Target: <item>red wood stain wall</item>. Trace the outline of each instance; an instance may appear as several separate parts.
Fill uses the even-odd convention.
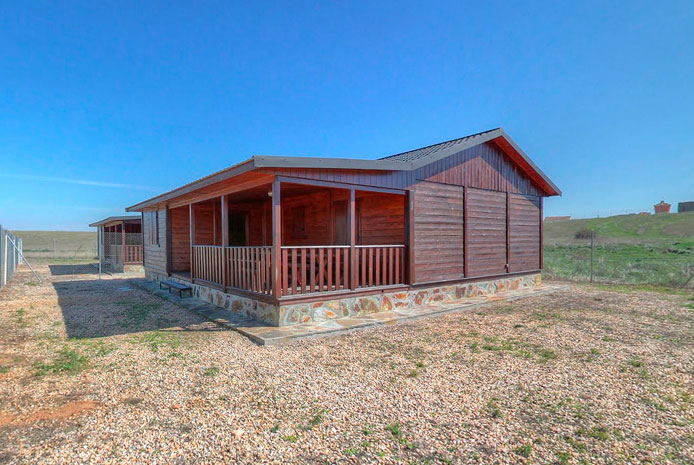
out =
[[[195,221],[195,236],[194,245],[221,245],[221,217],[220,202],[201,202],[193,205]]]
[[[190,243],[189,208],[186,206],[169,210],[171,230],[171,271],[185,271],[190,270]]]
[[[415,281],[420,283],[463,278],[464,227],[463,208],[463,187],[426,182],[417,185],[414,200],[414,253]]]
[[[416,179],[458,185],[504,192],[521,193],[540,195],[539,191],[529,178],[493,143],[486,143],[468,149],[423,167],[415,171]]]
[[[469,188],[468,192],[467,207],[467,236],[469,241],[467,249],[469,254],[467,262],[469,267],[468,272],[468,277],[502,274],[506,272],[506,193]]]
[[[380,187],[406,189],[413,186],[422,180],[447,184],[480,188],[499,191],[537,195],[542,194],[528,176],[524,174],[494,142],[488,142],[462,151],[413,171],[331,170],[295,168],[283,168],[273,169],[272,172],[281,175],[312,179]]]
[[[541,224],[540,211],[540,197],[511,194],[510,199],[510,252],[510,271],[515,272],[527,270],[535,270],[540,268],[540,228]]]
[[[357,203],[357,245],[405,245],[405,195],[364,192],[358,192]]]

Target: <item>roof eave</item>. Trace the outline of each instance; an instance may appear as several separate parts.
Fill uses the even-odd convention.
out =
[[[181,195],[224,180],[255,169],[254,157],[227,168],[216,172],[192,182],[139,203],[125,208],[129,212],[140,211],[157,206]]]
[[[102,220],[89,224],[89,227],[96,227],[101,226],[108,223],[116,221],[116,222],[121,221],[132,221],[141,220],[141,217],[136,215],[125,215],[121,216],[114,216],[108,217]]]
[[[546,183],[545,190],[547,195],[550,196],[562,195],[562,191],[558,187],[534,162],[515,142],[503,129],[500,129],[501,135],[510,146],[518,153],[534,172],[538,174],[542,180]]]

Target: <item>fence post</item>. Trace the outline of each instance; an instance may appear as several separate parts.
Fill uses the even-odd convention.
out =
[[[7,277],[8,258],[9,248],[8,250],[7,230],[3,228],[0,228],[0,249],[2,249],[2,269],[1,282],[2,286],[6,285],[8,276]]]
[[[593,261],[594,241],[594,230],[591,230],[591,235],[590,256],[590,283],[594,282],[593,281]]]
[[[6,284],[6,278],[7,256],[7,242],[5,238],[6,230],[0,225],[0,288]]]

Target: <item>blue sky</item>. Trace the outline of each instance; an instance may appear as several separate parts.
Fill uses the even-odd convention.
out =
[[[47,2],[4,2],[0,21],[0,224],[13,229],[87,229],[88,222],[122,212],[125,207],[257,154],[374,158],[502,126],[564,192],[564,196],[546,200],[547,215],[570,214],[575,216],[648,208],[661,199],[672,202],[694,199],[694,3],[690,2],[391,2]]]

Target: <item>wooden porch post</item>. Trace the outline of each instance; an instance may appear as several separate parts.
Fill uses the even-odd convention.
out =
[[[350,237],[350,289],[355,290],[357,286],[357,277],[356,254],[356,211],[355,190],[350,188],[350,194],[348,218],[348,226]]]
[[[274,298],[278,300],[281,296],[281,275],[280,271],[281,265],[281,234],[282,230],[281,207],[280,189],[281,185],[279,179],[275,177],[272,184],[272,247],[271,259],[272,273],[272,290]]]
[[[229,244],[229,229],[227,195],[221,195],[221,228],[223,252],[222,257],[223,262],[222,266],[223,282],[223,286],[227,287],[229,283],[228,277],[230,272],[228,268],[228,261],[227,256]]]
[[[121,222],[122,243],[121,253],[122,257],[122,264],[124,268],[124,266],[126,262],[126,252],[125,247],[126,243],[125,226],[125,222]]]
[[[189,226],[190,258],[190,264],[191,282],[194,282],[195,271],[194,260],[194,256],[193,249],[195,237],[195,224],[194,205],[189,203]]]
[[[415,283],[415,244],[414,221],[414,197],[415,193],[413,190],[409,190],[406,197],[407,205],[406,229],[407,237],[407,283],[411,285]]]
[[[172,225],[171,210],[167,205],[165,209],[165,225],[166,257],[166,272],[167,276],[171,276],[172,272],[173,265],[172,246]]]

